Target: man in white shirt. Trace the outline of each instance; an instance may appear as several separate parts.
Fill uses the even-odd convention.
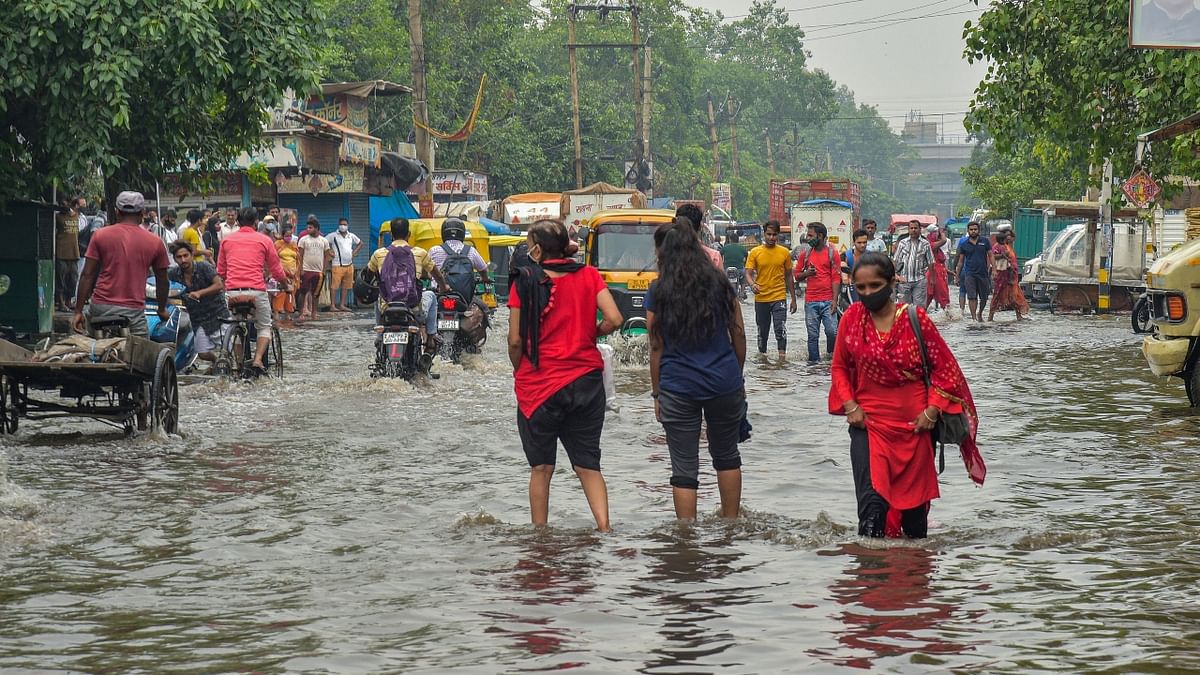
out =
[[[226,208],[226,220],[220,226],[218,233],[219,241],[223,241],[225,237],[239,230],[239,226],[237,222],[237,210],[232,207]]]
[[[352,311],[347,306],[351,298],[354,280],[354,260],[364,245],[358,236],[351,232],[347,218],[340,218],[337,231],[327,236],[332,253],[331,298],[334,312],[347,312]]]
[[[868,233],[868,241],[866,249],[867,252],[887,253],[887,245],[882,235],[877,233],[877,226],[876,221],[869,219],[863,222],[863,229]]]

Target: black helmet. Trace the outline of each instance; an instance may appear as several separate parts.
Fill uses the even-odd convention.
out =
[[[451,217],[444,220],[441,227],[442,241],[448,241],[452,240],[461,241],[465,240],[466,234],[466,225],[460,218]]]

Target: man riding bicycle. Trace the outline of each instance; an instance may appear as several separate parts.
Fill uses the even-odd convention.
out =
[[[254,324],[257,331],[256,348],[253,355],[253,367],[257,370],[264,370],[263,357],[271,342],[272,311],[265,281],[264,270],[269,271],[270,275],[286,289],[289,285],[289,278],[280,261],[273,241],[269,236],[257,232],[257,211],[253,208],[243,208],[237,214],[238,230],[226,236],[222,243],[217,269],[218,275],[223,278],[229,297],[248,296],[254,299]]]

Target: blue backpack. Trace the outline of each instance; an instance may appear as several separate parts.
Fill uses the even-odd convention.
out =
[[[420,290],[418,285],[415,259],[411,248],[404,246],[397,246],[390,249],[381,268],[379,291],[385,302],[392,303],[403,303],[409,307],[413,307],[420,303]]]

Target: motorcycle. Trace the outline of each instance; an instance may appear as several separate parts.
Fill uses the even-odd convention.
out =
[[[470,302],[465,301],[461,295],[452,291],[443,291],[438,296],[436,309],[438,313],[437,326],[438,334],[443,343],[442,354],[457,364],[464,353],[479,354],[485,344],[490,323],[486,305],[478,298]]]
[[[169,317],[165,322],[159,316],[157,312],[156,288],[154,279],[150,277],[147,281],[144,309],[149,335],[153,341],[175,345],[175,364],[177,373],[183,373],[195,363],[198,353],[195,343],[195,336],[190,321],[190,317],[180,298],[187,289],[182,283],[171,282],[167,310]]]
[[[747,298],[747,288],[745,282],[744,272],[735,267],[727,267],[726,271],[728,279],[734,287],[740,301],[745,301]]]
[[[389,303],[381,313],[375,342],[376,356],[375,361],[371,366],[371,377],[400,377],[411,382],[418,374],[429,374],[431,359],[423,353],[421,336],[422,322],[417,314],[404,303]]]

